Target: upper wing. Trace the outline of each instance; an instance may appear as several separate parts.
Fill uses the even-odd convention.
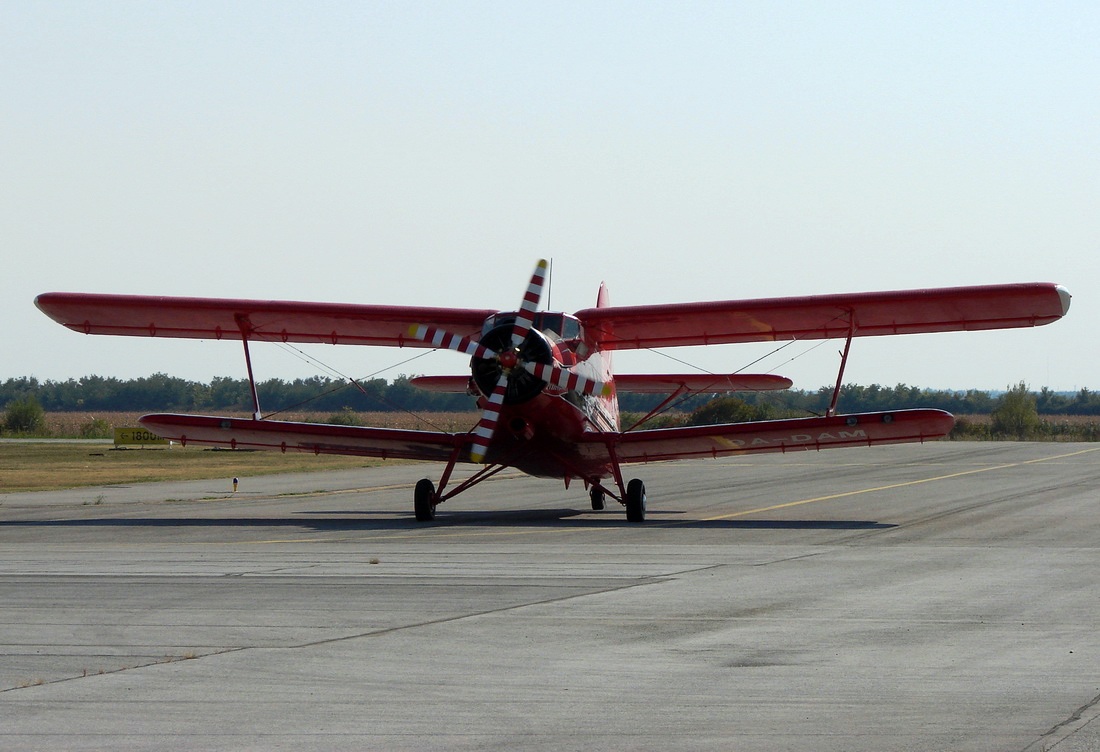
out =
[[[347,426],[268,420],[260,420],[174,414],[145,415],[138,421],[146,428],[163,438],[188,443],[239,448],[364,456],[391,459],[447,461],[457,450],[461,451],[459,459],[469,461],[467,434]]]
[[[1051,323],[1067,313],[1071,295],[1062,286],[1046,283],[1017,284],[750,300],[739,300],[645,306],[592,308],[576,312],[589,334],[605,350],[799,339],[821,339],[846,337],[851,329],[858,336],[993,329],[1034,326]]]
[[[409,337],[408,331],[411,326],[419,324],[441,328],[462,336],[478,334],[485,319],[497,311],[467,309],[201,298],[69,293],[45,293],[36,298],[35,303],[45,314],[68,328],[81,333],[208,339],[241,339],[246,331],[249,340],[341,344],[435,347],[432,343]]]
[[[715,457],[746,453],[779,452],[894,443],[921,442],[944,437],[954,425],[954,418],[947,412],[930,409],[847,415],[633,431],[622,433],[586,433],[580,445],[581,451],[589,456],[602,457],[613,451],[619,462],[628,463]]]

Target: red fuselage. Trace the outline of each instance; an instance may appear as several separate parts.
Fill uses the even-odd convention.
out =
[[[601,352],[598,341],[586,338],[574,319],[567,314],[541,313],[530,336],[541,340],[528,349],[541,352],[589,379],[613,385],[608,395],[587,395],[542,382],[533,394],[520,394],[505,402],[502,408],[498,430],[487,456],[487,462],[512,466],[528,474],[539,477],[596,479],[611,476],[612,469],[606,455],[591,457],[579,439],[585,432],[617,432],[619,428],[619,408],[614,388],[610,353]],[[485,386],[492,378],[478,378],[478,362],[472,361],[476,383],[480,392],[479,407],[485,409],[487,398]],[[499,314],[487,321],[483,340],[492,339],[494,327],[507,325],[508,314]]]

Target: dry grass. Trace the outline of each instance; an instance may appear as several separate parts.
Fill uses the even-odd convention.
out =
[[[383,461],[365,458],[295,453],[228,451],[176,446],[156,449],[113,449],[111,444],[21,443],[1,443],[0,448],[0,492],[37,491],[86,486],[111,485],[153,481],[225,478],[228,486],[231,478],[267,474],[367,467],[377,465]]]
[[[1071,442],[1087,442],[1100,441],[1100,416],[1088,415],[1040,415],[1037,428],[1024,435],[1004,435],[993,432],[993,416],[981,414],[956,414],[956,424],[948,438],[955,440],[1017,440]]]
[[[1056,415],[1040,414],[1039,418],[1041,422],[1057,425],[1062,425],[1080,428],[1088,428],[1100,424],[1100,416],[1092,415]],[[978,425],[992,425],[992,416],[988,414],[955,414],[956,420],[967,420]]]

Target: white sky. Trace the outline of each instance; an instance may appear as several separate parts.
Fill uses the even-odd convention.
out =
[[[191,379],[245,375],[239,344],[82,336],[62,329],[32,307],[35,294],[55,290],[515,308],[537,258],[554,259],[552,307],[569,311],[591,306],[602,279],[619,305],[1025,281],[1061,281],[1076,296],[1068,318],[1038,330],[857,339],[846,375],[850,383],[996,389],[1024,380],[1034,388],[1100,388],[1094,332],[1100,305],[1100,6],[1094,2],[888,3],[194,2],[179,2],[14,2],[0,4],[0,312],[4,324],[0,378],[136,377],[159,371]],[[440,352],[397,366],[419,350],[317,347],[306,352],[350,375],[465,372],[464,357]],[[829,343],[789,363],[812,344],[791,346],[750,369],[782,373],[808,389],[833,382],[841,343]],[[711,371],[734,371],[772,349],[727,345],[671,353]],[[322,372],[274,345],[254,349],[257,377],[293,378]],[[617,371],[682,371],[686,366],[651,353],[621,353]]]

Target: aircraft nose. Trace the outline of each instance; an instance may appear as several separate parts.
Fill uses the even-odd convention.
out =
[[[498,357],[501,367],[508,371],[515,368],[518,362],[518,355],[514,349],[510,348],[507,348],[501,352]]]

